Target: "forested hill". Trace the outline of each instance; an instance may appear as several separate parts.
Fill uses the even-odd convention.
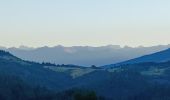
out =
[[[170,60],[170,49],[168,49],[158,52],[146,55],[136,58],[122,62],[114,64],[106,65],[103,67],[111,67],[115,65],[131,64],[139,63],[152,62],[165,62]]]
[[[22,60],[14,56],[7,52],[1,51],[0,60],[0,99],[3,100],[162,100],[162,97],[164,98],[163,100],[169,100],[170,96],[170,62],[166,62],[156,63],[152,62],[148,63],[130,64],[120,66],[112,67],[107,69],[92,67],[83,67],[65,66],[59,65],[61,66],[54,66],[50,64],[46,63],[41,64]]]

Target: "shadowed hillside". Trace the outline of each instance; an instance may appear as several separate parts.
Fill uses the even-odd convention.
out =
[[[170,87],[170,62],[154,63],[147,63],[131,64],[119,66],[111,67],[106,69],[93,67],[85,67],[67,66],[69,65],[64,66],[60,65],[61,66],[53,66],[53,64],[45,63],[41,64],[22,60],[14,56],[7,52],[1,51],[0,60],[0,87],[4,87],[0,89],[0,98],[3,98],[3,100],[24,100],[41,100],[99,100],[155,100],[155,98],[159,98],[156,100],[161,100],[162,96],[164,96],[164,100],[169,100],[170,96],[168,95]],[[21,93],[17,91],[22,91]]]

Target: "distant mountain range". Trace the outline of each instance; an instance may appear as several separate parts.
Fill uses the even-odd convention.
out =
[[[106,65],[110,63],[116,63],[125,61],[131,59],[139,57],[145,55],[157,52],[170,48],[170,45],[161,45],[149,47],[138,47],[134,48],[126,46],[127,47],[121,47],[118,45],[111,45],[98,47],[82,46],[65,47],[58,45],[60,46],[50,47],[46,47],[48,46],[37,48],[32,48],[24,46],[22,46],[18,48],[7,48],[1,47],[1,49],[11,52],[11,53],[20,58],[26,60],[40,62],[49,62],[57,64],[74,64],[84,66],[89,66],[94,65],[99,66]]]

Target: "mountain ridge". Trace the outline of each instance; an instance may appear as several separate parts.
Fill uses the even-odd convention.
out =
[[[144,55],[143,56],[132,59],[122,62],[114,64],[106,65],[103,67],[117,66],[117,65],[132,64],[140,63],[149,62],[158,62],[156,63],[163,62],[170,61],[170,48],[168,48],[168,49],[154,53],[150,54]]]
[[[50,47],[46,46],[38,48],[34,48],[30,49],[31,48],[22,46],[22,48],[8,48],[6,49],[5,50],[10,52],[20,58],[25,60],[34,61],[41,63],[44,62],[48,62],[58,64],[64,64],[68,65],[69,64],[85,66],[89,66],[93,65],[100,66],[105,65],[111,63],[116,63],[128,60],[134,58],[139,57],[143,55],[153,53],[155,52],[164,50],[170,47],[170,45],[161,45],[150,47],[139,47],[135,48],[126,46],[125,47],[121,47],[118,45],[110,45],[98,47],[84,46],[79,46],[65,47],[60,45],[58,46]],[[23,48],[28,48],[27,50],[23,49]]]

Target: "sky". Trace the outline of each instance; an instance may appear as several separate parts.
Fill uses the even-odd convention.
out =
[[[86,46],[84,45],[93,46],[111,45],[132,46],[138,46],[142,45],[144,46],[161,45],[170,44],[170,0],[0,0],[0,46],[13,47],[13,46],[17,47],[21,45],[29,46],[33,47],[62,45],[67,46]]]

